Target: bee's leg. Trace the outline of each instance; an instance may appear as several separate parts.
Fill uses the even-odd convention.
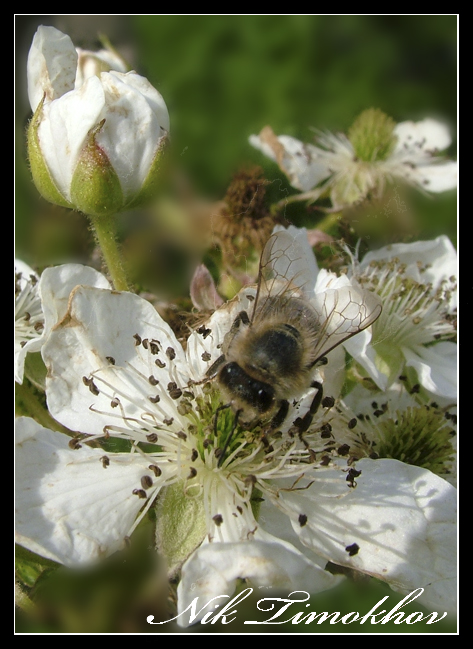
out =
[[[271,421],[269,425],[270,430],[273,431],[278,428],[279,428],[286,418],[289,408],[289,404],[287,400],[282,400],[279,402],[280,406],[279,409],[274,416]]]
[[[318,410],[322,401],[323,393],[323,387],[321,383],[317,381],[313,381],[311,384],[311,387],[316,388],[317,392],[314,397],[308,411],[302,418],[297,418],[294,422],[294,424],[297,428],[300,435],[308,430],[309,427],[312,422],[314,416]]]
[[[222,354],[207,370],[205,375],[205,379],[199,383],[204,382],[215,377],[219,370],[226,360],[225,355]]]
[[[219,457],[217,466],[220,467],[222,464],[225,457],[225,454],[233,435],[238,423],[238,418],[242,411],[237,409],[235,416],[232,428],[228,435],[223,448]],[[232,404],[226,404],[228,405],[221,406],[217,409],[215,417],[215,435],[217,432],[217,428],[216,424],[217,422],[217,418],[219,411],[230,406]]]

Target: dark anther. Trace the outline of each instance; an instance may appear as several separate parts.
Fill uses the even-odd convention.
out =
[[[141,343],[141,338],[138,334],[134,334],[133,338],[135,339],[135,346],[139,346]]]
[[[146,493],[144,489],[134,489],[132,493],[142,499],[146,499],[147,497]]]
[[[162,470],[156,465],[150,465],[148,468],[153,472],[156,477],[158,477],[162,474]]]
[[[173,360],[176,356],[175,350],[171,347],[168,347],[166,350],[166,356],[170,359],[168,360]]]
[[[175,382],[170,382],[167,387],[167,388],[172,399],[176,400],[176,399],[180,398],[182,394],[182,390],[179,388]]]
[[[352,418],[348,423],[348,427],[350,430],[354,429],[357,423],[357,419],[356,418]]]
[[[146,438],[149,443],[156,443],[158,439],[158,435],[156,433],[152,433],[148,435],[147,434]]]
[[[158,385],[159,384],[159,380],[157,379],[152,375],[150,375],[148,379],[149,383],[154,386]]]
[[[323,398],[322,402],[322,406],[325,408],[332,408],[335,403],[335,401],[333,397],[327,396]]]
[[[223,519],[222,515],[218,514],[213,517],[213,520],[217,526],[219,526],[223,523]]]
[[[106,456],[102,456],[100,459],[102,463],[103,467],[103,468],[107,468],[110,464],[110,459]]]
[[[151,488],[153,484],[153,481],[151,477],[147,475],[146,475],[141,478],[141,485],[145,490]]]
[[[106,356],[106,360],[112,365],[115,365],[115,359],[111,356]]]
[[[326,423],[322,425],[320,430],[322,439],[323,438],[330,438],[331,436],[332,426],[328,423]]]
[[[347,444],[343,444],[337,449],[338,455],[343,456],[344,456],[348,455],[350,448],[351,447]]]
[[[352,487],[356,486],[356,484],[355,480],[360,474],[361,476],[361,471],[359,471],[353,468],[352,468],[348,471],[347,475],[346,480]]]
[[[301,527],[304,527],[306,524],[308,519],[306,514],[300,514],[298,518],[299,523]]]
[[[344,549],[348,552],[349,556],[354,556],[357,554],[358,554],[360,548],[359,547],[355,542]]]
[[[151,352],[152,355],[155,355],[159,353],[159,345],[155,342],[150,342],[149,344],[149,348]]]

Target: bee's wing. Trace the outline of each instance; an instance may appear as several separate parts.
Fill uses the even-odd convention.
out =
[[[257,313],[263,313],[265,302],[270,298],[288,298],[299,296],[303,293],[308,300],[313,295],[318,269],[313,252],[308,242],[305,229],[298,229],[291,226],[287,229],[282,229],[274,232],[268,240],[261,255],[258,280],[258,286],[253,310],[252,321]]]
[[[320,325],[315,346],[314,355],[317,360],[352,336],[364,330],[376,321],[382,311],[381,300],[377,295],[358,286],[348,285],[334,289],[330,289],[315,295],[310,302],[318,317]]]

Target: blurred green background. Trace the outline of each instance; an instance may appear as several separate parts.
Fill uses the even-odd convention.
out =
[[[277,201],[283,192],[295,193],[277,167],[248,144],[248,136],[269,124],[277,134],[285,133],[309,142],[313,136],[312,128],[346,131],[360,111],[377,106],[398,121],[438,117],[451,124],[453,141],[448,153],[455,158],[457,106],[457,17],[453,15],[374,16],[260,15],[239,16],[171,15],[107,16],[65,15],[16,15],[16,162],[15,254],[40,271],[48,265],[74,261],[89,263],[93,255],[93,239],[83,218],[40,201],[30,178],[25,153],[24,130],[31,115],[26,93],[26,56],[38,24],[52,25],[69,34],[76,46],[98,50],[98,33],[105,34],[134,70],[148,77],[162,94],[169,108],[174,156],[194,193],[211,203],[222,199],[233,174],[244,165],[260,164],[272,183],[269,195]],[[152,544],[152,532],[144,525],[145,551],[133,549],[117,563],[136,566],[132,588],[128,569],[121,573],[113,562],[87,579],[62,569],[44,573],[33,588],[41,603],[34,614],[18,614],[18,632],[172,632],[175,628],[146,626],[145,617],[156,613],[148,604],[137,613],[136,601],[142,601]],[[146,253],[154,261],[141,270],[158,274],[163,281],[150,282],[151,287],[167,292],[166,298],[187,295],[189,279],[202,251],[191,254],[180,240],[178,227],[172,236],[158,233],[146,238]],[[446,234],[456,243],[457,220],[456,191],[429,197],[413,192],[411,199],[418,216],[417,239]],[[456,631],[454,622],[428,626],[420,622],[407,630],[397,627],[322,627],[198,627],[190,632],[365,632],[443,633]],[[380,599],[378,587],[363,586],[368,598],[350,605],[354,591],[326,598],[325,610],[338,610],[337,600],[353,610],[366,610]],[[130,248],[144,242],[139,233],[145,217],[138,213],[123,219],[123,239],[131,241]],[[289,215],[297,225],[308,222],[304,206],[296,205]],[[317,218],[307,224],[317,227]]]

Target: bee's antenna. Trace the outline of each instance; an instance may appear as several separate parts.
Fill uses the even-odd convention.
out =
[[[239,415],[241,414],[242,410],[237,410],[235,414],[234,423],[233,421],[233,426],[226,440],[220,456],[218,462],[217,466],[220,468],[223,462],[225,455],[225,453],[228,447],[234,432],[237,426],[238,422]],[[217,415],[219,410],[229,406],[222,406],[217,410],[216,415],[217,420]],[[215,429],[216,427],[216,420],[215,422]]]

